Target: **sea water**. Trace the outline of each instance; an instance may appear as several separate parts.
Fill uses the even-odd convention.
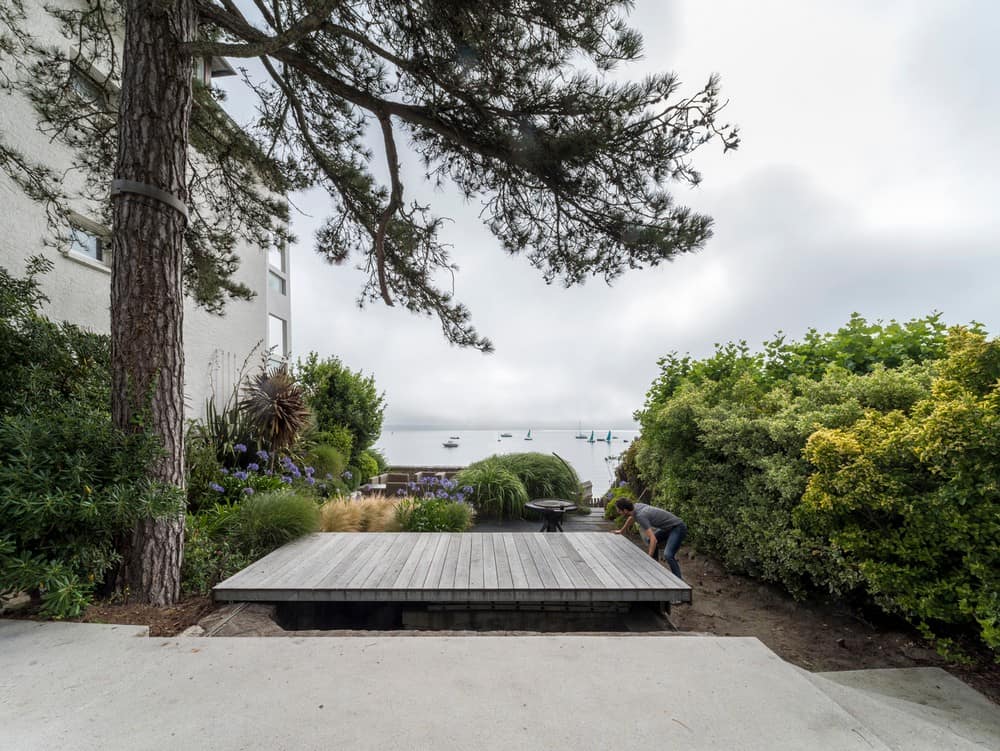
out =
[[[621,455],[638,435],[638,430],[613,430],[611,443],[606,442],[607,428],[595,432],[595,443],[576,438],[579,431],[575,429],[540,429],[531,431],[531,440],[525,440],[528,430],[409,429],[385,429],[374,447],[384,454],[390,465],[401,466],[464,466],[492,455],[525,452],[555,453],[573,467],[582,481],[591,481],[595,497],[603,494],[613,482],[613,474]],[[453,448],[443,447],[453,436],[458,436],[453,442],[459,445]],[[500,438],[503,432],[511,433],[512,437]],[[584,431],[589,438],[589,429]]]

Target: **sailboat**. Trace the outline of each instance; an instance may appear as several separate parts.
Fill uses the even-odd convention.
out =
[[[533,440],[531,436],[531,429],[529,429],[526,436],[525,436],[524,440],[529,441]]]
[[[594,431],[592,430],[588,440],[588,444],[589,443],[593,444],[595,442]]]
[[[609,444],[611,443],[612,439],[612,435],[611,430],[609,430],[605,439],[604,440]]]
[[[578,431],[575,437],[577,439],[585,439],[587,438],[586,434],[582,431],[582,425],[578,423]]]
[[[449,440],[449,441],[442,443],[443,447],[450,448],[454,448],[460,446],[457,442],[453,440]]]

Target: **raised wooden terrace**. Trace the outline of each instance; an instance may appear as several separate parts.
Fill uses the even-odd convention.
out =
[[[315,533],[282,547],[213,588],[217,601],[290,603],[466,603],[476,605],[532,603],[556,604],[663,603],[691,602],[691,588],[625,538],[607,533],[486,532],[482,533]]]

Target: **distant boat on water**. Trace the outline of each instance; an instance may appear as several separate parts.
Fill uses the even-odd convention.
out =
[[[450,436],[449,438],[452,440],[456,440],[460,439],[460,436]]]
[[[459,446],[459,444],[453,440],[449,440],[449,441],[442,443],[443,447],[450,448],[454,448]]]
[[[505,433],[501,433],[500,436],[502,438],[507,438],[512,437],[512,434],[511,433],[503,432]]]
[[[525,436],[524,440],[529,441],[533,440],[531,436],[531,429],[529,429],[526,436]]]
[[[577,439],[582,439],[586,440],[587,436],[582,430],[582,425],[578,423],[578,431],[575,437]]]
[[[595,442],[594,431],[591,431],[591,433],[588,439],[588,443],[592,443],[591,444]]]
[[[610,444],[612,439],[612,434],[610,430],[609,430],[605,439],[604,440],[608,443]]]

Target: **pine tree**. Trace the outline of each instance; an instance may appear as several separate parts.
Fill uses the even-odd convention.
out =
[[[630,0],[110,0],[80,0],[78,9],[45,9],[57,18],[74,51],[61,53],[33,40],[24,0],[1,0],[3,85],[30,95],[44,128],[76,150],[89,198],[105,200],[113,232],[112,319],[113,414],[119,427],[135,426],[139,414],[164,443],[165,458],[151,470],[155,479],[180,486],[184,483],[182,301],[184,290],[212,311],[251,292],[231,278],[239,263],[233,248],[241,238],[262,246],[288,241],[286,193],[321,186],[330,196],[329,215],[317,237],[316,251],[335,264],[357,256],[369,275],[359,297],[438,317],[448,341],[489,352],[493,345],[472,326],[469,311],[433,281],[441,271],[455,271],[431,206],[407,197],[398,159],[401,141],[418,153],[431,184],[449,183],[483,204],[482,218],[507,252],[526,255],[547,281],[574,285],[593,275],[611,281],[628,269],[649,267],[702,247],[711,234],[711,219],[676,204],[665,186],[700,182],[691,157],[700,146],[717,139],[726,151],[738,145],[737,129],[721,122],[718,78],[685,96],[674,73],[624,83],[607,74],[641,56],[642,37],[625,22]],[[149,519],[126,544],[121,587],[139,599],[162,604],[177,599],[183,519]],[[194,62],[215,57],[256,60],[260,75],[244,74],[261,116],[247,132],[235,127],[218,106],[221,92],[191,82]],[[56,239],[65,232],[66,190],[59,177],[0,138],[0,171],[47,207]],[[97,70],[96,93],[82,111],[72,75]],[[380,135],[381,148],[374,154],[365,139],[370,130]],[[388,169],[388,182],[374,176],[379,161]]]

